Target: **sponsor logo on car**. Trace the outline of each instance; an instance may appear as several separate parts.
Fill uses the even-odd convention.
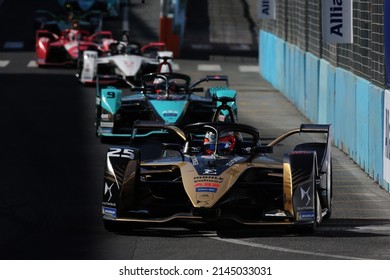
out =
[[[219,188],[220,186],[220,184],[219,183],[209,182],[198,182],[200,183],[196,183],[194,187],[198,188],[199,187],[208,187]]]
[[[210,176],[196,176],[198,177],[194,177],[194,181],[195,183],[202,182],[207,182],[211,183],[209,182],[218,183],[222,183],[224,179],[222,178],[224,177]]]
[[[177,111],[173,111],[169,110],[170,111],[165,111],[161,114],[165,117],[175,117],[179,114],[178,113]]]
[[[198,159],[194,156],[192,156],[191,159],[193,165],[199,165],[199,163]]]
[[[204,174],[217,174],[217,170],[215,169],[205,169],[204,172]]]
[[[104,207],[103,205],[102,210],[103,215],[108,215],[114,217],[116,217],[116,209],[114,208]]]
[[[111,190],[113,185],[115,184],[113,182],[110,186],[106,183],[105,182],[105,187],[104,194],[105,196],[108,192],[109,193],[109,197],[107,201],[110,201],[111,197],[112,199],[112,194]]]
[[[203,187],[198,187],[197,189],[196,187],[196,192],[209,192],[213,193],[217,192],[218,189],[217,188]]]
[[[113,128],[114,124],[113,122],[101,122],[101,126],[100,124],[101,127]]]
[[[308,211],[306,212],[299,212],[298,215],[298,220],[305,220],[309,219],[310,220],[314,219],[314,211]]]
[[[196,197],[197,201],[195,202],[199,205],[197,206],[204,206],[209,205],[209,201],[213,199],[214,195],[213,193],[208,193],[200,192],[202,193],[197,193]]]
[[[310,187],[305,190],[301,187],[300,188],[301,200],[307,199],[306,205],[304,206],[307,206],[310,202],[311,200],[309,192],[311,188],[312,187]]]
[[[109,120],[111,116],[111,114],[101,114],[101,119],[105,120]]]

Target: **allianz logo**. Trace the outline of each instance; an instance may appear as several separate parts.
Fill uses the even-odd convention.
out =
[[[343,0],[333,0],[333,4],[330,8],[330,33],[338,36],[343,37],[342,29],[343,27]]]

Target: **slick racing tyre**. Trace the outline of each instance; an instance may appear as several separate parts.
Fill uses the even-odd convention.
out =
[[[330,161],[327,168],[326,181],[326,185],[327,189],[326,190],[327,194],[326,198],[327,200],[327,204],[326,206],[328,210],[327,211],[327,212],[322,219],[327,220],[331,217],[332,211],[333,195],[333,191],[332,168],[332,162],[330,159]]]

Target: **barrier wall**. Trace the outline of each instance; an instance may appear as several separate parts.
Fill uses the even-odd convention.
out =
[[[366,173],[369,173],[369,143],[369,121],[370,117],[369,110],[369,95],[370,83],[366,80],[362,78],[358,77],[356,80],[356,138],[356,155],[354,161],[359,164]]]
[[[304,105],[304,109],[305,107],[304,113],[307,117],[310,120],[314,123],[318,123],[318,117],[319,105],[318,101],[319,97],[319,59],[310,53],[305,53],[305,78]]]
[[[319,103],[318,112],[318,122],[326,124],[327,123],[334,123],[335,114],[335,110],[334,106],[335,102],[335,67],[325,60],[321,59],[319,61],[319,93],[318,101],[319,99],[318,105]]]
[[[356,123],[355,114],[356,116],[355,103],[356,105],[355,96],[355,75],[341,68],[336,68],[335,87],[335,119],[334,126],[335,144],[342,150],[354,158],[356,148],[355,146],[356,132],[355,134]]]
[[[383,180],[383,131],[384,89],[375,86],[368,81],[344,69],[333,66],[328,62],[300,49],[296,46],[286,42],[273,34],[260,30],[259,39],[259,67],[261,75],[288,98],[312,123],[333,123],[334,135],[334,145],[349,155],[365,172],[389,192],[389,183]]]
[[[383,173],[378,171],[380,168],[381,172],[383,168],[383,145],[382,141],[383,137],[383,116],[384,100],[383,98],[384,94],[384,90],[375,86],[370,85],[369,90],[369,154],[369,175],[380,184],[382,185],[384,184],[383,177]]]

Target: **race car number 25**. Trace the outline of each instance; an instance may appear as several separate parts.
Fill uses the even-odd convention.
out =
[[[120,157],[125,158],[134,159],[135,157],[133,150],[129,149],[115,148],[109,148],[108,156],[111,157]]]

